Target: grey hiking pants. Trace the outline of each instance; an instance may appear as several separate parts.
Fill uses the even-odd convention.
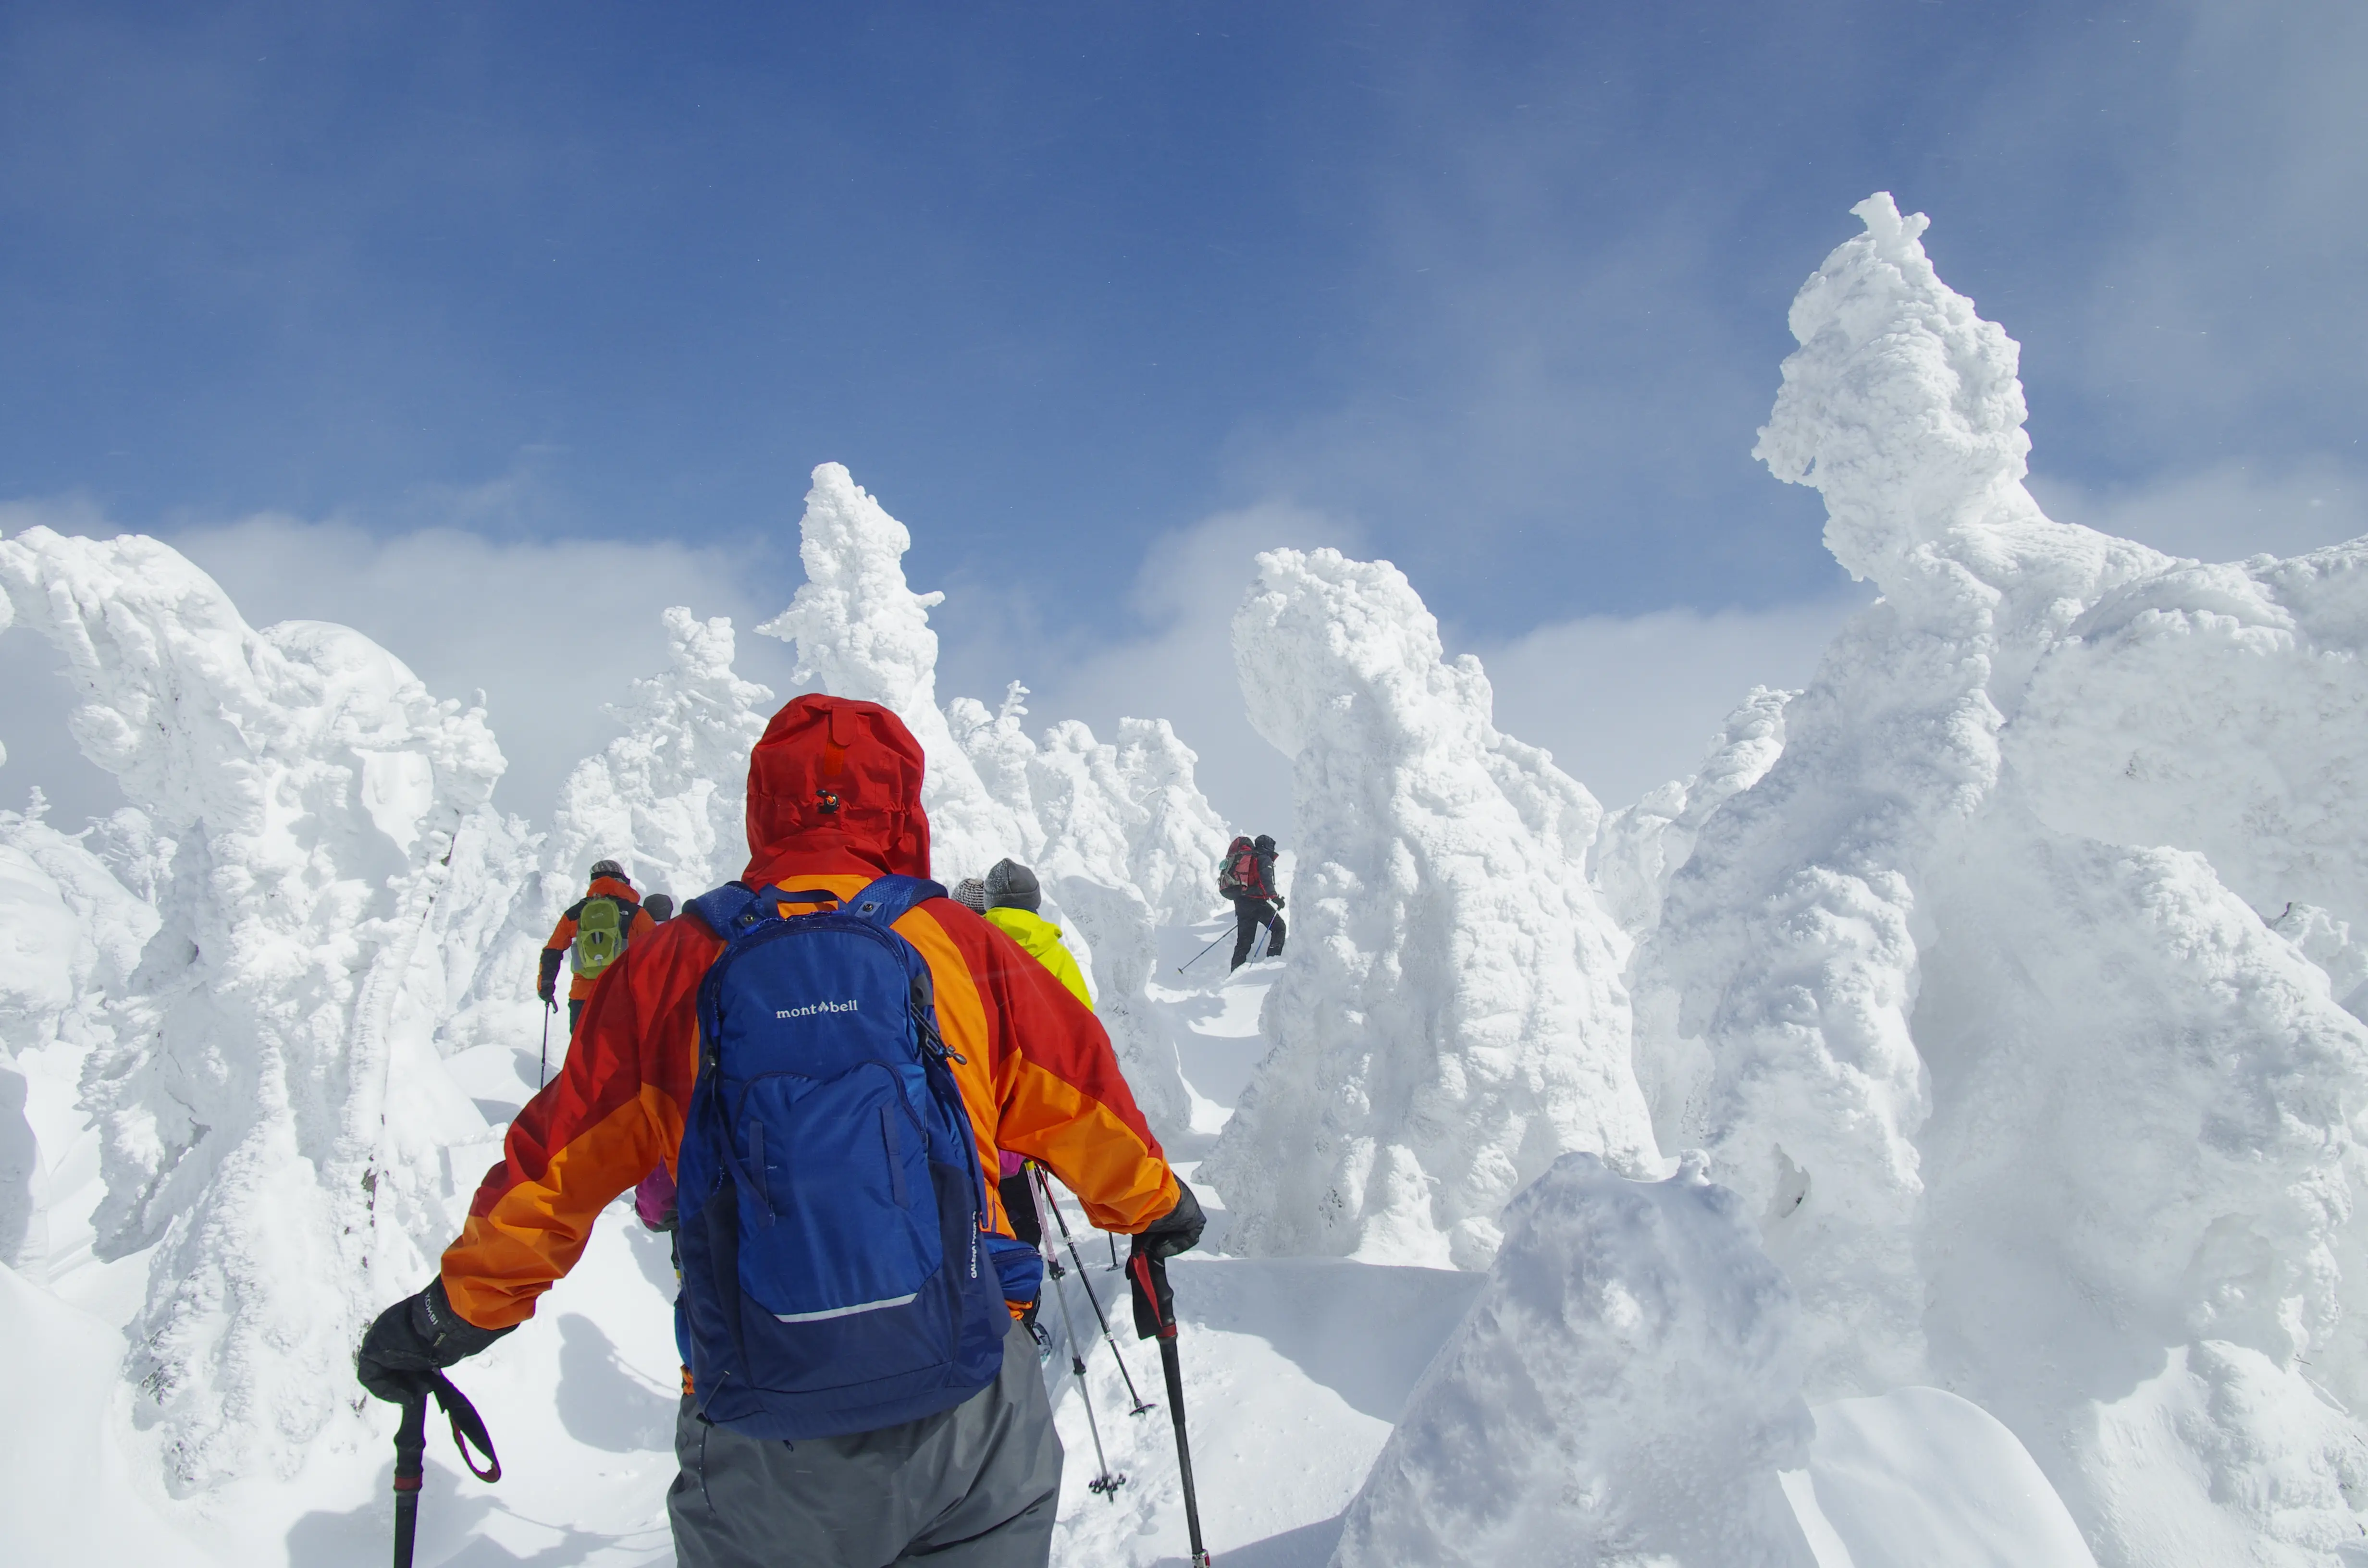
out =
[[[676,1442],[679,1471],[667,1498],[679,1568],[884,1568],[891,1563],[923,1562],[933,1568],[1044,1568],[1049,1562],[1063,1460],[1031,1336],[1015,1321],[996,1381],[951,1411],[869,1433],[790,1443],[752,1438],[701,1422],[689,1395],[680,1403]]]

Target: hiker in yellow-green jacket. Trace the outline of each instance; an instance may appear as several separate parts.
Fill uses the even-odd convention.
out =
[[[596,983],[632,940],[655,928],[621,866],[614,859],[602,859],[592,866],[587,894],[565,910],[541,956],[537,994],[547,1007],[555,1007],[556,980],[564,965],[573,965],[569,994],[569,1027],[571,1041]]]
[[[1094,1004],[1082,972],[1062,939],[1062,929],[1041,915],[1041,882],[1031,869],[1006,858],[991,868],[978,891],[984,906],[979,913],[1038,961],[1089,1010]],[[1022,1159],[1005,1151],[997,1187],[1017,1236],[1033,1243],[1042,1238],[1042,1221]]]
[[[1094,1005],[1082,972],[1062,940],[1062,928],[1039,915],[1042,895],[1038,879],[1031,869],[1006,858],[990,869],[984,881],[987,904],[983,917],[999,928],[1044,966],[1090,1010]]]

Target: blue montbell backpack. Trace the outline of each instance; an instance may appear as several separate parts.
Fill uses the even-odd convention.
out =
[[[875,881],[834,911],[782,917],[778,904],[836,902],[830,893],[725,886],[691,903],[726,944],[700,987],[700,1058],[677,1161],[682,1287],[677,1325],[700,1410],[709,1420],[756,1438],[796,1439],[866,1432],[951,1408],[996,1380],[1010,1323],[996,1262],[982,1232],[983,1178],[972,1128],[939,1034],[927,961],[891,925],[919,901],[946,894],[937,882],[893,875]]]

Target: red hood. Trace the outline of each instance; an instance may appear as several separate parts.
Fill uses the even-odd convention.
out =
[[[586,896],[609,896],[638,904],[640,895],[628,882],[602,876],[590,881]]]
[[[751,754],[746,822],[751,858],[743,881],[758,890],[790,873],[863,872],[929,876],[929,829],[920,801],[925,763],[921,748],[894,712],[875,703],[810,694],[795,698],[777,713]]]

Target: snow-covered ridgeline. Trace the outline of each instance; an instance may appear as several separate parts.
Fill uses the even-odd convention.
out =
[[[1334,1568],[1559,1562],[1585,1568],[1664,1562],[1722,1568],[1814,1568],[1777,1475],[1804,1463],[1812,1422],[1803,1400],[1795,1304],[1734,1194],[1707,1181],[1696,1156],[1662,1182],[1626,1181],[1588,1154],[1565,1155],[1506,1209],[1507,1234],[1479,1299],[1428,1369],[1348,1514]]]
[[[1647,1111],[1632,1070],[1629,1006],[1620,973],[1627,945],[1588,887],[1583,860],[1600,815],[1591,797],[1541,754],[1494,729],[1490,687],[1474,659],[1445,660],[1434,619],[1395,567],[1283,550],[1258,557],[1259,576],[1235,619],[1235,658],[1253,725],[1293,760],[1299,843],[1290,960],[1265,1006],[1269,1053],[1203,1169],[1235,1213],[1228,1245],[1256,1252],[1349,1255],[1373,1261],[1486,1267],[1499,1241],[1498,1211],[1562,1153],[1585,1150],[1639,1175],[1658,1169]]]
[[[2368,1037],[2329,987],[2356,980],[2362,840],[2343,793],[2368,722],[2359,656],[2368,617],[2362,547],[2211,569],[2044,518],[2021,484],[2028,445],[2014,344],[1939,280],[1918,241],[1925,225],[1879,195],[1857,209],[1868,232],[1837,249],[1793,304],[1794,355],[1759,451],[1778,475],[1824,491],[1836,558],[1884,593],[1829,648],[1814,683],[1786,707],[1782,756],[1705,820],[1636,959],[1642,1056],[1664,1126],[1712,1151],[1713,1174],[1739,1191],[1803,1301],[1813,1398],[1940,1379],[2009,1421],[2052,1478],[2105,1564],[2183,1561],[2317,1563],[2361,1530],[2345,1495],[2362,1484],[2362,1431],[2311,1389],[2365,1398],[2352,1119],[2368,1101]]]
[[[78,742],[175,846],[169,879],[157,893],[161,920],[85,1070],[85,1102],[99,1125],[107,1197],[96,1218],[101,1251],[112,1256],[154,1246],[131,1372],[159,1425],[168,1484],[185,1493],[252,1472],[290,1473],[346,1408],[351,1349],[367,1312],[417,1286],[448,1228],[451,1184],[438,1148],[484,1132],[482,1118],[437,1067],[431,1035],[453,1002],[451,978],[474,967],[456,933],[489,931],[513,892],[483,873],[518,837],[488,803],[504,762],[480,711],[433,699],[398,661],[353,631],[310,621],[250,630],[214,582],[163,543],[135,536],[102,542],[33,529],[0,543],[0,575],[19,620],[49,637],[84,695],[71,720]]]

